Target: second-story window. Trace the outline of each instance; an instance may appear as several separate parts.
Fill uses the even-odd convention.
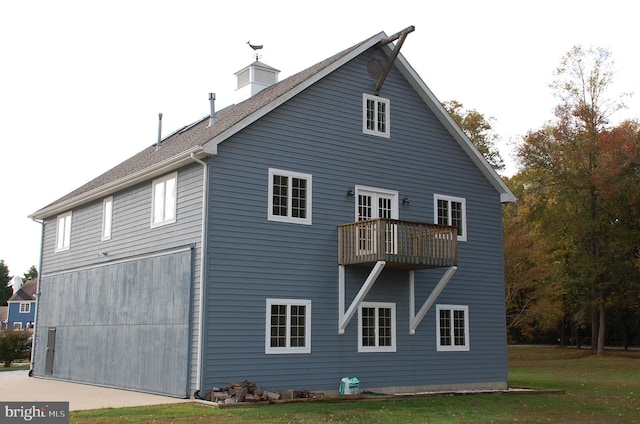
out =
[[[177,192],[177,173],[173,173],[157,179],[153,181],[152,204],[152,212],[151,227],[159,226],[175,222],[176,218]]]
[[[458,232],[457,241],[467,241],[466,214],[466,200],[463,198],[434,194],[434,209],[435,223],[441,225],[446,225],[456,227]]]
[[[268,219],[274,221],[297,223],[310,225],[312,222],[311,207],[312,203],[312,175],[269,168]]]
[[[55,251],[61,251],[68,250],[70,247],[71,227],[72,219],[72,212],[70,211],[63,214],[57,216],[56,246]]]
[[[112,225],[113,201],[113,197],[111,196],[104,199],[103,202],[103,209],[102,232],[102,238],[101,236],[102,241],[111,239]]]
[[[367,94],[363,94],[363,132],[369,134],[390,138],[390,100],[380,97]]]

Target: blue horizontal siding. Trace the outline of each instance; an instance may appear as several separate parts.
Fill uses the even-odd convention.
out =
[[[380,95],[391,100],[391,135],[389,139],[362,134],[362,93],[371,91],[372,81],[366,72],[367,53],[328,76],[219,146],[218,155],[211,160],[210,181],[208,275],[206,299],[207,311],[204,377],[204,388],[248,378],[269,389],[336,389],[341,376],[358,376],[365,386],[374,387],[506,382],[501,216],[499,195],[400,74],[392,68]],[[365,300],[396,303],[397,353],[358,353],[357,314],[349,324],[344,335],[338,335],[337,225],[354,221],[354,199],[345,195],[355,184],[395,190],[412,201],[408,208],[400,207],[400,219],[433,222],[433,193],[464,197],[467,202],[468,242],[459,243],[460,267],[437,303],[468,305],[470,318],[470,352],[436,352],[435,307],[427,314],[414,335],[409,335],[409,272],[385,269]],[[311,354],[265,355],[265,303],[267,298],[311,299],[312,303]],[[313,174],[313,224],[309,226],[267,221],[267,177],[269,167]],[[416,272],[416,312],[438,281],[444,270],[424,270]],[[370,271],[363,268],[348,268],[346,297],[349,304]]]

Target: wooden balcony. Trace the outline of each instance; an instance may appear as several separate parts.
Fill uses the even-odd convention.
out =
[[[416,222],[387,219],[374,219],[339,225],[338,230],[338,265],[372,265],[379,261],[386,261],[387,267],[413,269],[420,269],[457,266],[457,229],[453,227]]]

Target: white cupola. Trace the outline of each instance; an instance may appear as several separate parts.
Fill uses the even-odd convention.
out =
[[[254,61],[254,62],[234,74],[237,78],[236,101],[239,102],[245,100],[266,88],[278,82],[278,75],[280,71],[257,60]]]

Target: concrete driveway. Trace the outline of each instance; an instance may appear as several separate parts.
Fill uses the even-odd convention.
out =
[[[96,386],[27,376],[29,371],[9,371],[0,373],[0,401],[11,402],[48,402],[59,401],[70,402],[69,407],[71,411],[105,408],[117,408],[133,406],[141,406],[191,402],[191,399],[180,399],[171,397]]]

